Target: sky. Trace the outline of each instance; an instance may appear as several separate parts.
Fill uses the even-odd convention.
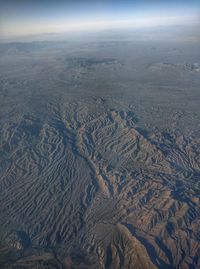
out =
[[[70,0],[0,0],[0,37],[7,37],[22,36],[36,34],[76,31],[107,29],[130,27],[139,28],[159,26],[197,24],[200,20],[200,0],[144,0]]]

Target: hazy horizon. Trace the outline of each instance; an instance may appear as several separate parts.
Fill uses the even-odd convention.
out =
[[[110,29],[137,28],[136,29],[161,26],[194,25],[199,25],[200,2],[196,1],[168,1],[128,1],[90,1],[52,1],[50,2],[45,0],[41,1],[17,1],[10,0],[6,1],[0,1],[0,15],[1,19],[0,38],[16,38],[24,36],[53,33],[71,32],[105,30]]]

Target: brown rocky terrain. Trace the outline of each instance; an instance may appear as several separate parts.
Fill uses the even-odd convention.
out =
[[[200,150],[198,94],[199,79],[196,65],[188,64],[184,69],[179,63],[179,55],[177,51],[177,64],[157,64],[164,54],[174,61],[174,54],[170,56],[171,49],[159,44],[152,57],[151,45],[144,58],[152,64],[143,63],[139,55],[144,53],[144,48],[133,43],[108,42],[103,49],[98,43],[91,43],[89,53],[85,44],[52,43],[32,48],[28,45],[12,44],[17,50],[6,52],[2,44],[1,51],[4,63],[1,67],[1,99],[0,162],[0,268],[19,269],[73,268],[138,269],[163,268],[196,269],[200,267],[200,185]],[[121,51],[139,51],[128,61],[128,53],[122,58]],[[157,74],[160,82],[154,80],[157,70],[164,69]],[[193,50],[190,63],[197,53]],[[177,69],[177,74],[173,73],[170,69]],[[192,50],[184,47],[187,52]],[[114,47],[116,56],[112,51]]]

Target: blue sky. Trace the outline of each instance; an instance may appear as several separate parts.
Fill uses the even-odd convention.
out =
[[[200,1],[194,0],[190,0],[186,1],[182,0],[139,0],[141,1],[135,0],[100,0],[66,0],[68,1],[60,0],[0,0],[0,35],[25,35],[34,33],[53,32],[69,30],[79,29],[92,27],[94,29],[101,26],[106,28],[106,21],[108,26],[112,27],[115,23],[119,25],[126,21],[134,20],[133,25],[145,25],[145,18],[148,25],[151,20],[153,26],[153,18],[155,18],[155,25],[159,23],[159,21],[163,23],[168,21],[175,24],[180,23],[182,17],[182,23],[189,23],[194,18],[197,22],[200,12]]]

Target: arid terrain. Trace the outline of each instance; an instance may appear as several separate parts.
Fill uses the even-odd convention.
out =
[[[139,36],[130,32],[120,34],[116,31],[112,33],[103,33],[98,36],[76,37],[60,41],[39,41],[24,43],[10,43],[0,44],[0,232],[0,268],[5,269],[87,269],[155,269],[200,269],[200,62],[200,38],[182,34],[175,38],[167,32],[149,37],[144,33]]]

